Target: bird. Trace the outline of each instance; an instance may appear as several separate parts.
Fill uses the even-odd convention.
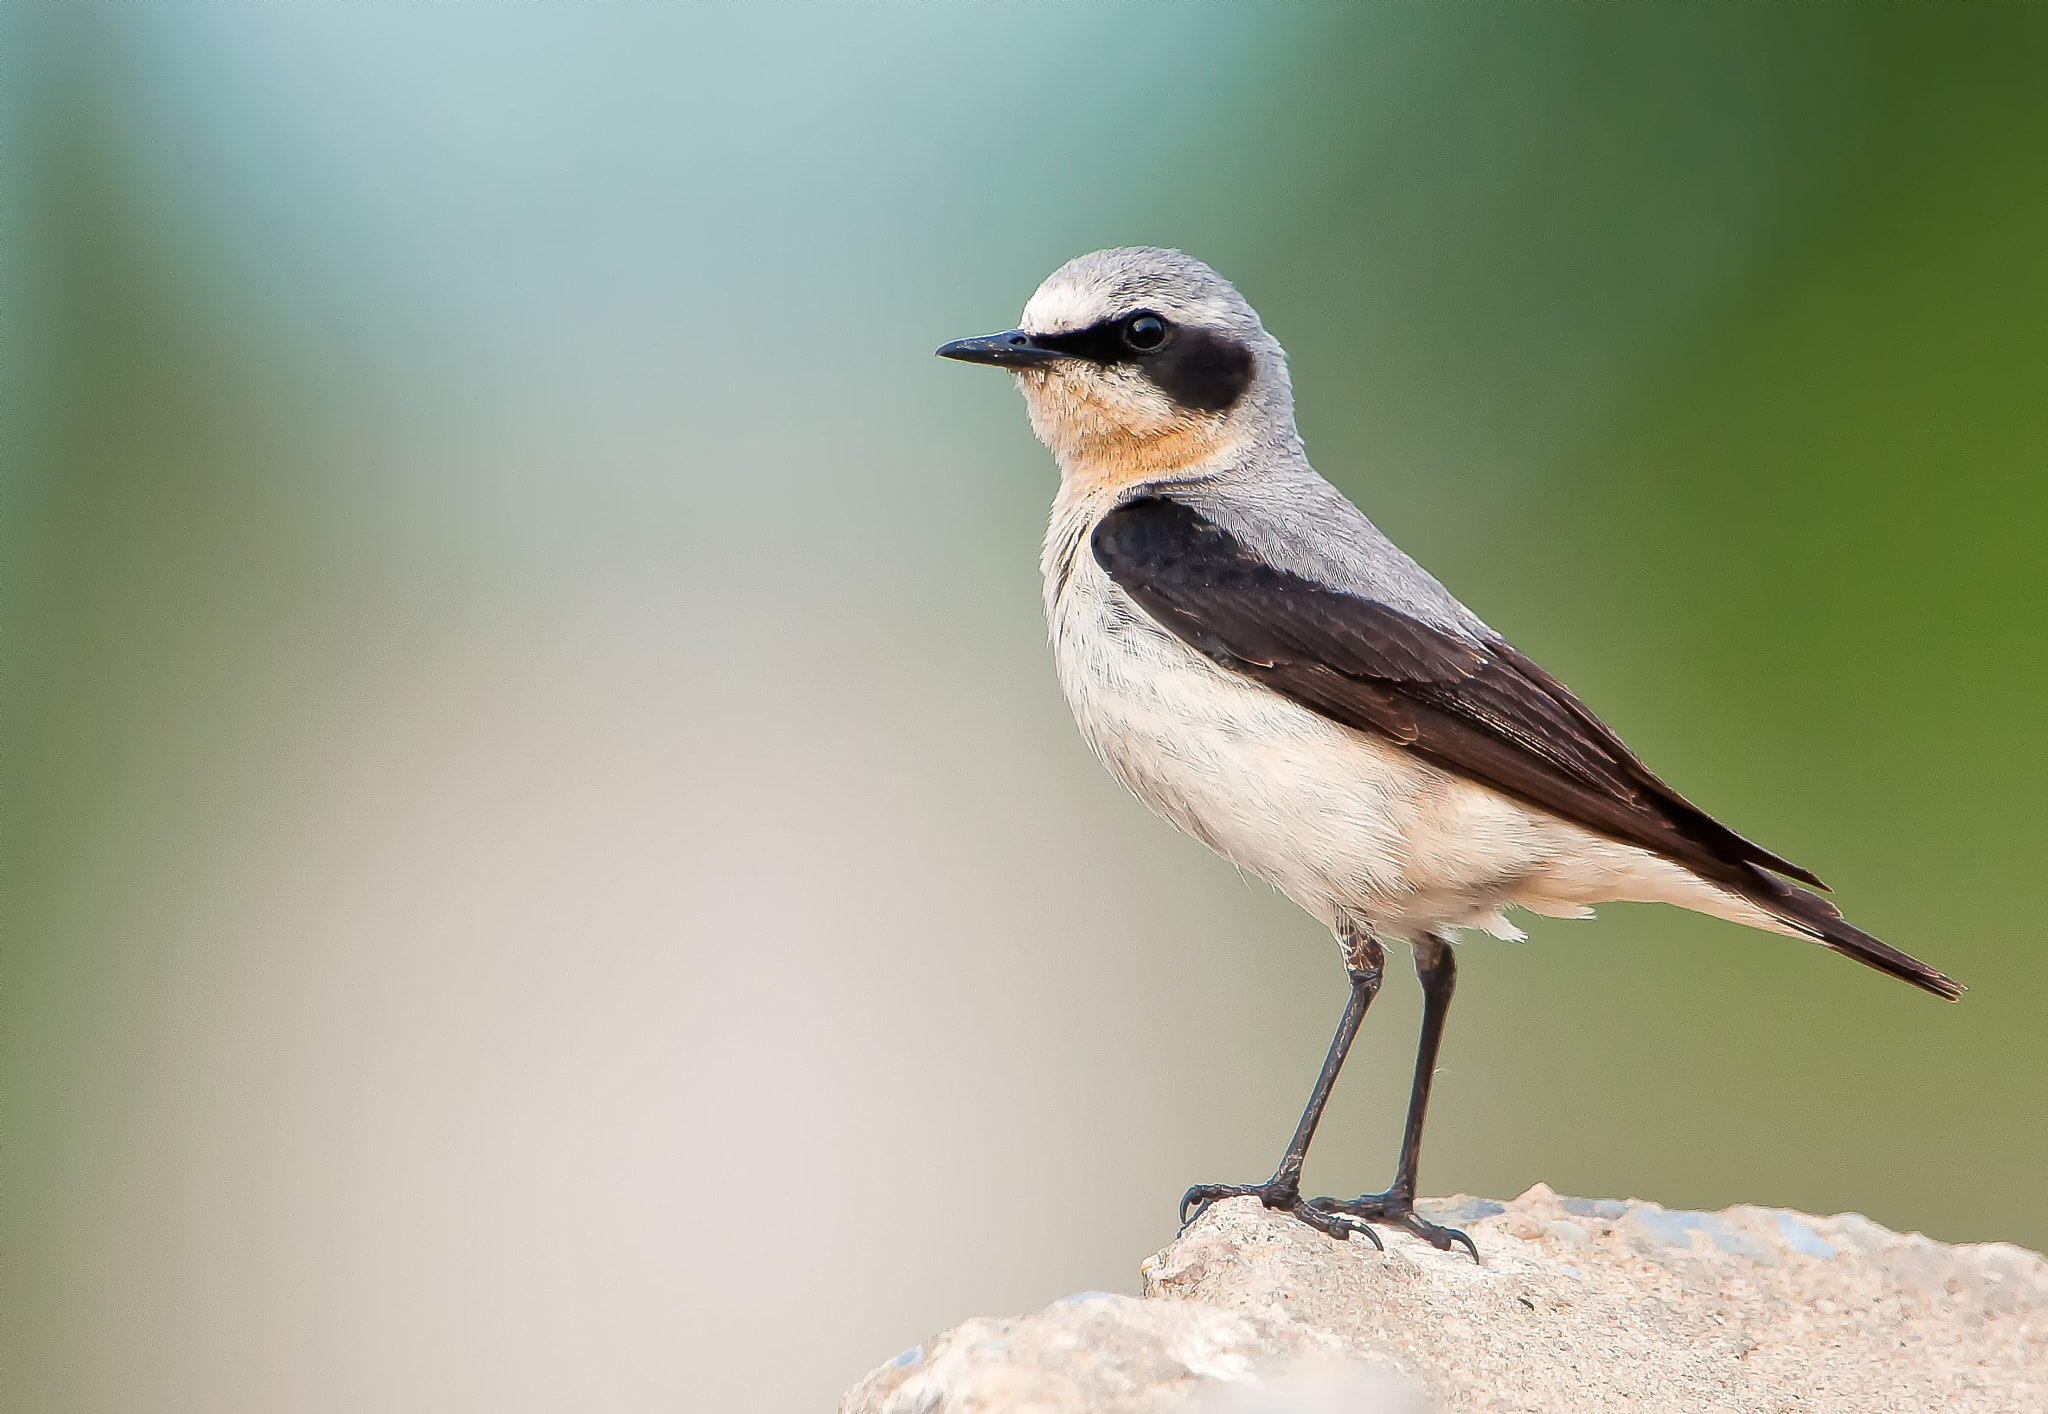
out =
[[[1191,1186],[1179,1206],[1183,1229],[1217,1201],[1247,1195],[1340,1241],[1384,1227],[1480,1258],[1470,1236],[1416,1212],[1421,1141],[1464,929],[1519,940],[1506,908],[1574,919],[1609,901],[1660,902],[1817,943],[1950,1001],[1964,990],[1955,980],[1845,921],[1818,877],[1724,826],[1660,779],[1569,689],[1483,622],[1312,467],[1297,428],[1286,353],[1237,289],[1208,265],[1175,249],[1126,247],[1087,253],[1058,268],[1030,296],[1016,329],[945,343],[937,355],[1013,373],[1033,429],[1060,471],[1040,563],[1055,673],[1086,744],[1112,776],[1166,821],[1280,892],[1331,931],[1350,984],[1345,1008],[1304,1112],[1270,1179]],[[1352,1199],[1302,1197],[1301,1168],[1350,1046],[1383,980],[1388,942],[1408,944],[1424,1000],[1415,1071],[1392,1185]]]

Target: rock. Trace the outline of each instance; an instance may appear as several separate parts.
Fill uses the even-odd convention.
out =
[[[1363,1392],[1374,1402],[1350,1405],[1365,1414],[1423,1414],[1405,1383],[1384,1368],[1345,1359],[1336,1336],[1298,1323],[1199,1303],[1087,1292],[1014,1320],[974,1319],[903,1353],[868,1376],[841,1404],[842,1414],[1012,1414],[1087,1411],[1091,1414],[1131,1414],[1184,1405],[1200,1396],[1222,1397],[1248,1389]],[[1232,1404],[1202,1400],[1210,1409],[1231,1410]]]
[[[1619,1200],[1561,1199],[1541,1184],[1508,1204],[1464,1197],[1428,1205],[1429,1216],[1465,1227],[1485,1259],[1439,1252],[1404,1234],[1384,1234],[1384,1254],[1360,1239],[1340,1244],[1246,1198],[1217,1205],[1143,1266],[1143,1298],[1088,1293],[1016,1320],[971,1320],[873,1372],[845,1397],[841,1414],[1116,1414],[1186,1409],[1207,1414],[1419,1414],[1422,1410],[1589,1414],[1599,1411],[2048,1411],[2048,1261],[2008,1243],[1952,1246],[1889,1231],[1853,1213],[1830,1218],[1748,1206],[1707,1214]]]

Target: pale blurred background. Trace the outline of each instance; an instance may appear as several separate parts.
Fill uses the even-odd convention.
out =
[[[1263,1177],[1288,1134],[1343,997],[1334,950],[1310,921],[1126,800],[1085,754],[1056,691],[1042,641],[1035,553],[1054,474],[1003,377],[932,360],[939,341],[1007,326],[1042,275],[1080,251],[1134,241],[1182,246],[1235,278],[1291,350],[1311,454],[1397,538],[1601,711],[1684,791],[1830,880],[1856,920],[1972,984],[1952,1008],[1811,946],[1644,907],[1467,946],[1423,1174],[1426,1189],[1846,1208],[1943,1238],[2048,1243],[2048,975],[2041,946],[2048,412],[2048,7],[1976,7],[13,5],[0,17],[5,131],[5,1406],[46,1411],[819,1410],[868,1367],[962,1316],[1020,1311],[1087,1287],[1131,1290],[1189,1182]],[[1389,1177],[1418,1011],[1405,975],[1377,1006],[1309,1169],[1315,1191],[1357,1192]]]

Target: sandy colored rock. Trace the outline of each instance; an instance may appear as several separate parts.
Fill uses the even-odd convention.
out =
[[[1144,1266],[1147,1296],[1195,1301],[1309,1326],[1335,1335],[1349,1352],[1370,1353],[1416,1381],[1440,1410],[1584,1411],[1667,1410],[1811,1411],[2048,1410],[2048,1262],[2004,1243],[1957,1247],[1890,1232],[1853,1214],[1830,1218],[1746,1206],[1715,1213],[1669,1212],[1653,1204],[1562,1200],[1540,1185],[1508,1205],[1458,1199],[1437,1208],[1473,1236],[1485,1265],[1396,1234],[1383,1256],[1364,1245],[1333,1243],[1242,1200],[1219,1207]]]
[[[1334,1336],[1295,1322],[1199,1304],[1088,1292],[1021,1318],[971,1320],[899,1356],[871,1374],[843,1400],[842,1414],[1061,1414],[1138,1414],[1210,1404],[1217,1414],[1234,1414],[1234,1406],[1220,1401],[1241,1390],[1334,1392],[1351,1401],[1340,1406],[1364,1414],[1423,1414],[1425,1408],[1410,1386],[1370,1362],[1345,1359]]]
[[[1887,1230],[1854,1214],[1827,1217],[1744,1206],[1717,1213],[1675,1212],[1635,1201],[1561,1199],[1541,1185],[1508,1204],[1457,1198],[1433,1206],[1472,1235],[1485,1264],[1391,1233],[1384,1254],[1363,1242],[1337,1243],[1246,1198],[1219,1205],[1143,1266],[1144,1299],[1090,1294],[1011,1321],[971,1320],[876,1371],[846,1396],[842,1414],[1190,1410],[1303,1414],[1421,1410],[1591,1414],[1607,1411],[1921,1414],[1925,1411],[2048,1411],[2048,1261],[2010,1244],[1951,1246]]]

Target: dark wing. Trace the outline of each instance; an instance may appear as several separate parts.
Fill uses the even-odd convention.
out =
[[[1818,878],[1721,825],[1661,781],[1562,684],[1497,637],[1480,643],[1434,628],[1383,603],[1322,585],[1271,565],[1191,507],[1168,498],[1146,496],[1105,515],[1091,536],[1091,551],[1103,569],[1150,617],[1207,657],[1340,724],[1389,737],[1451,772],[1509,794],[1605,836],[1654,852],[1746,898],[1836,949],[1943,995],[1954,995],[1949,979],[1846,924],[1827,901],[1772,876],[1773,872],[1822,888]]]

